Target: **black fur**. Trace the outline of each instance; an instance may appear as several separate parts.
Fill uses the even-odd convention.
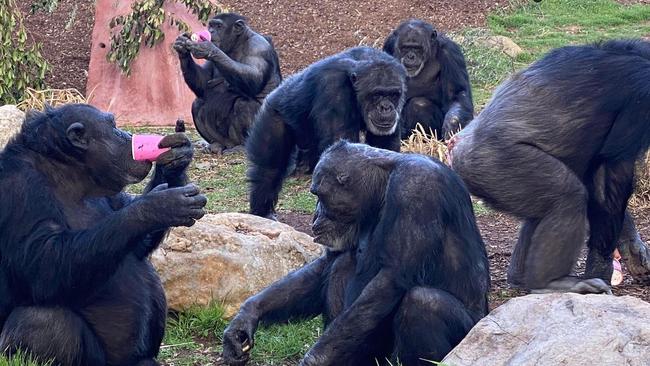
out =
[[[440,138],[448,138],[470,122],[473,117],[473,105],[471,87],[464,57],[462,51],[458,45],[443,34],[439,34],[431,24],[415,19],[411,19],[400,24],[385,40],[384,51],[398,59],[407,66],[410,58],[415,65],[421,66],[421,71],[413,70],[407,80],[407,98],[401,120],[401,136],[404,140],[410,136],[417,123],[421,123],[427,132],[431,129]]]
[[[266,100],[252,128],[246,146],[250,167],[248,174],[251,187],[250,210],[252,214],[268,217],[274,216],[274,209],[281,186],[296,147],[302,150],[309,166],[313,168],[324,150],[340,137],[359,142],[359,131],[366,131],[366,144],[396,151],[400,148],[399,130],[397,123],[404,102],[405,90],[405,69],[391,57],[380,51],[366,47],[356,47],[317,62],[305,70],[285,80]]]
[[[0,304],[0,351],[11,353],[24,348],[42,361],[52,359],[62,365],[121,365],[154,364],[164,332],[166,313],[166,301],[160,281],[147,257],[161,241],[169,226],[189,225],[202,216],[205,199],[194,185],[183,186],[187,180],[185,171],[192,157],[191,143],[183,134],[166,136],[160,144],[172,149],[159,157],[152,180],[142,196],[132,197],[122,192],[125,186],[143,179],[151,169],[151,163],[134,161],[131,157],[131,136],[115,127],[113,116],[86,105],[68,105],[63,107],[34,113],[27,117],[20,132],[0,154]]]
[[[281,322],[296,318],[309,318],[323,314],[326,330],[300,365],[376,365],[375,358],[383,365],[386,358],[398,358],[403,365],[431,364],[420,359],[440,361],[488,311],[489,269],[486,251],[478,230],[469,194],[458,176],[437,160],[419,155],[402,154],[358,144],[338,142],[324,153],[314,172],[311,190],[319,199],[312,227],[316,241],[329,247],[322,257],[285,277],[246,301],[224,333],[224,358],[230,365],[243,365],[248,359],[247,345],[252,346],[259,322]]]
[[[650,139],[650,43],[641,41],[617,40],[590,45],[565,47],[554,50],[498,87],[490,102],[477,118],[459,134],[452,150],[453,166],[463,178],[471,192],[497,208],[521,217],[524,221],[509,269],[509,280],[512,284],[538,291],[554,290],[582,292],[608,292],[612,269],[611,258],[622,226],[628,200],[633,188],[635,159],[649,147]],[[585,280],[569,276],[581,246],[588,237],[589,251]]]
[[[212,36],[212,42],[193,42],[185,35],[180,36],[173,45],[178,52],[185,81],[196,96],[192,109],[193,120],[199,134],[211,144],[211,150],[216,153],[243,144],[251,124],[265,97],[280,84],[282,78],[278,56],[270,37],[261,35],[255,32],[247,25],[245,17],[232,13],[221,13],[209,21],[209,30]],[[191,55],[207,60],[202,66],[194,62]]]

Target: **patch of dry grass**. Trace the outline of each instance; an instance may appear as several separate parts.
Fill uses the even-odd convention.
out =
[[[17,106],[21,111],[26,111],[32,109],[43,110],[46,104],[54,107],[66,104],[77,103],[87,103],[90,98],[87,99],[81,92],[74,88],[62,89],[51,89],[39,90],[28,88],[22,100]]]
[[[416,153],[431,156],[436,158],[445,164],[450,165],[447,154],[448,150],[446,143],[442,141],[439,141],[434,131],[430,129],[427,133],[425,129],[420,123],[418,123],[410,136],[407,140],[403,140],[401,144],[401,152]]]

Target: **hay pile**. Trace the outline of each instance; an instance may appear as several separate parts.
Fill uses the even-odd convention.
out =
[[[28,87],[21,102],[16,106],[21,110],[26,112],[31,109],[43,110],[46,104],[54,107],[66,104],[77,103],[87,103],[88,99],[76,89],[72,88],[66,89],[54,89],[36,90]]]
[[[430,129],[427,133],[423,126],[418,123],[409,137],[408,140],[402,141],[401,146],[401,151],[404,152],[416,153],[434,157],[449,166],[448,156],[447,155],[448,149],[446,143],[442,141],[439,141],[434,131]]]

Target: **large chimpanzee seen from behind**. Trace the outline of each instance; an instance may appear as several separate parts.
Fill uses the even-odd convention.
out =
[[[639,41],[609,41],[593,45],[564,47],[554,50],[498,87],[490,102],[477,118],[453,140],[452,157],[453,167],[462,177],[470,191],[498,209],[514,214],[524,220],[509,268],[508,279],[511,284],[539,292],[552,291],[569,291],[583,293],[608,292],[612,271],[612,253],[617,243],[626,212],[627,202],[633,190],[635,159],[648,148],[650,138],[650,43]],[[569,275],[585,240],[589,249],[584,278]]]
[[[301,72],[290,77],[267,98],[252,127],[246,146],[250,166],[248,174],[250,185],[250,213],[264,217],[274,217],[276,201],[296,147],[301,150],[301,157],[313,170],[323,150],[341,138],[359,142],[361,131],[366,131],[365,142],[372,146],[399,151],[400,143],[398,120],[404,103],[406,74],[403,66],[387,54],[369,47],[355,47],[317,62]]]
[[[439,34],[432,25],[420,20],[411,19],[400,24],[385,40],[384,51],[394,56],[404,65],[407,71],[407,99],[401,118],[401,139],[409,138],[417,123],[422,124],[426,131],[430,129],[435,132],[438,138],[448,138],[467,124],[473,117],[473,103],[470,83],[463,54],[459,46],[443,34]]]
[[[187,184],[186,170],[194,154],[189,140],[182,132],[166,136],[158,146],[172,148],[157,159],[153,177],[142,196],[133,197],[123,192],[124,186],[143,180],[151,169],[151,163],[134,161],[131,156],[131,135],[116,128],[113,116],[86,105],[68,105],[29,114],[20,131],[0,154],[0,294],[0,351],[12,353],[19,349],[29,352],[42,361],[54,359],[55,363],[66,366],[97,365],[157,365],[156,359],[163,336],[167,309],[164,292],[158,277],[147,257],[161,242],[170,226],[189,226],[202,216],[206,199],[195,185]]]
[[[244,303],[224,333],[224,358],[231,366],[247,363],[250,348],[254,345],[254,334],[260,322],[272,323],[324,315],[325,331],[302,361],[300,365],[376,365],[375,360],[397,357],[403,365],[431,365],[426,360],[440,361],[488,311],[489,270],[486,251],[476,224],[470,197],[461,179],[440,161],[419,155],[398,153],[341,141],[326,150],[314,171],[311,192],[319,197],[312,228],[317,242],[329,247],[323,256],[273,284]]]
[[[192,106],[192,114],[195,126],[202,137],[211,144],[210,150],[216,153],[243,144],[251,124],[265,97],[281,83],[281,76],[278,57],[270,38],[258,34],[249,27],[244,17],[233,13],[217,14],[208,24],[212,42],[192,42],[187,34],[179,36],[173,46],[178,52],[181,66],[186,83],[196,96]],[[203,65],[199,65],[191,57],[207,60]]]

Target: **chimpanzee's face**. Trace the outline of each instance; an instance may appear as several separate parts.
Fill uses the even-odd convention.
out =
[[[310,192],[318,197],[318,201],[312,224],[312,230],[315,237],[314,241],[330,248],[335,251],[344,251],[356,246],[359,215],[361,214],[361,198],[356,196],[354,190],[354,179],[341,170],[334,167],[319,163],[313,174]]]
[[[87,171],[100,190],[115,193],[122,191],[126,185],[139,182],[146,177],[152,166],[151,162],[133,160],[131,149],[131,134],[116,127],[114,116],[109,113],[104,113],[91,106],[82,106],[63,115],[69,121],[73,121],[84,126],[76,134],[82,134],[79,138],[86,142],[83,151],[83,162]]]
[[[399,123],[399,119],[404,103],[406,90],[405,89],[405,77],[403,68],[396,63],[390,63],[376,62],[362,68],[352,75],[353,83],[357,96],[358,101],[361,105],[367,130],[376,135],[389,135],[395,132]]]
[[[415,26],[409,26],[398,32],[398,38],[395,50],[396,56],[405,67],[409,77],[415,77],[419,75],[426,63],[432,56],[436,54],[437,42],[437,32],[434,30],[428,30],[424,28]]]

